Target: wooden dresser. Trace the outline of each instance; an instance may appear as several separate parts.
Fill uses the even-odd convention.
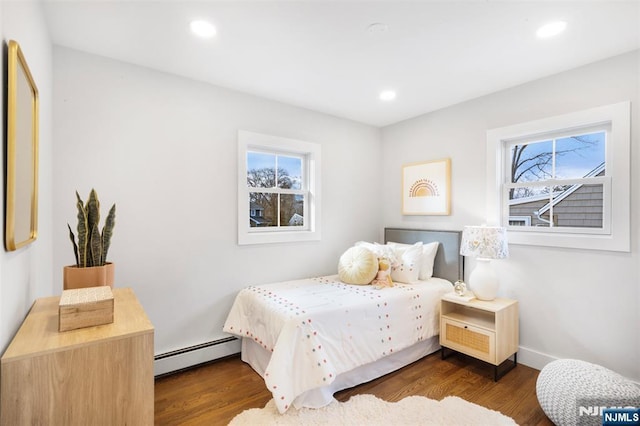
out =
[[[0,385],[0,424],[4,426],[29,425],[154,425],[154,380],[153,371],[154,349],[154,328],[132,290],[128,288],[115,288],[114,293],[114,323],[63,332],[58,332],[58,309],[59,297],[37,299],[1,360]]]

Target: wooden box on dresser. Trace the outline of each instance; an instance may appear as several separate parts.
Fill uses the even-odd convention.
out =
[[[1,360],[0,383],[0,424],[4,426],[27,425],[152,425],[154,421],[154,378],[153,374],[154,328],[132,290],[128,288],[113,289],[114,301],[114,323],[62,332],[58,332],[58,312],[59,296],[37,299]]]

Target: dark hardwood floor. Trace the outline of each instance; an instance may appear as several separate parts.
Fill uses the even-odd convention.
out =
[[[539,371],[522,365],[509,372],[496,383],[493,379],[493,371],[488,365],[457,353],[442,361],[439,353],[434,353],[404,368],[368,383],[336,393],[336,400],[345,401],[355,394],[371,394],[388,401],[397,401],[409,395],[420,395],[439,400],[452,395],[500,412],[511,417],[520,425],[552,425],[538,404],[535,392],[535,385]],[[248,408],[262,407],[272,398],[261,377],[235,356],[157,379],[155,385],[155,425],[225,425],[236,415]]]

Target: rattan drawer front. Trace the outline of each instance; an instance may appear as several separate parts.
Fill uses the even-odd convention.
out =
[[[441,345],[445,346],[449,348],[472,356],[479,359],[495,364],[495,333],[490,331],[446,318],[443,317],[441,331]]]

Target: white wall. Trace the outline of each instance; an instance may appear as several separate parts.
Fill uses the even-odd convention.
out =
[[[0,353],[4,352],[36,298],[51,295],[52,290],[51,273],[52,269],[51,196],[52,179],[51,168],[51,148],[52,48],[39,2],[0,2],[0,32],[3,42],[3,54],[0,60],[1,69],[5,69],[8,40],[16,40],[20,45],[39,91],[40,109],[39,136],[39,206],[38,237],[32,244],[12,252],[0,251]],[[5,117],[5,105],[3,101],[0,106],[0,116]],[[0,123],[1,134],[5,137],[4,118]],[[3,81],[2,88],[2,98],[6,99],[6,87]],[[4,211],[4,195],[0,200],[0,211]],[[4,150],[0,150],[0,156],[4,165]],[[2,239],[4,242],[4,220],[1,225],[3,229]],[[2,179],[2,188],[5,188],[4,173]]]
[[[156,354],[225,337],[221,328],[237,291],[247,285],[335,272],[339,255],[358,239],[375,239],[382,224],[380,173],[382,167],[379,129],[159,72],[59,47],[54,48],[54,202],[54,264],[55,292],[61,291],[62,267],[74,261],[65,223],[75,226],[75,189],[85,198],[93,186],[98,191],[104,214],[111,204],[117,202],[116,226],[108,259],[116,263],[116,287],[132,286],[156,328]],[[318,242],[240,247],[237,243],[237,131],[241,129],[308,141],[322,144],[322,240]]]
[[[631,254],[512,245],[510,259],[494,263],[502,283],[502,295],[520,300],[521,318],[521,361],[539,367],[552,358],[575,357],[602,364],[638,381],[640,377],[640,305],[639,212],[640,155],[639,144],[640,59],[637,51],[418,117],[383,129],[382,138],[378,129],[150,70],[62,48],[55,48],[53,58],[53,152],[51,145],[51,96],[50,49],[37,3],[1,3],[3,40],[14,38],[21,42],[41,93],[40,235],[36,243],[15,253],[0,255],[0,345],[6,346],[35,297],[61,292],[61,267],[74,261],[65,225],[75,221],[74,192],[77,188],[84,197],[95,186],[105,207],[118,202],[118,218],[109,259],[117,263],[116,285],[133,287],[156,326],[156,354],[223,337],[221,326],[235,294],[244,285],[333,272],[340,253],[356,239],[377,239],[382,225],[418,228],[455,229],[485,221],[485,130],[625,100],[632,100],[632,250]],[[317,142],[323,145],[323,240],[315,243],[242,247],[236,245],[236,130],[243,129]],[[400,172],[402,163],[452,157],[452,215],[444,217],[405,217],[400,214]]]
[[[626,253],[512,245],[510,259],[493,262],[500,278],[502,295],[518,299],[520,303],[520,362],[540,368],[552,358],[577,358],[601,364],[635,380],[640,380],[640,260],[638,253],[640,202],[638,191],[640,184],[640,53],[636,51],[427,114],[383,129],[384,186],[383,193],[387,194],[384,213],[384,226],[442,229],[461,229],[465,225],[477,225],[485,222],[486,196],[486,130],[627,100],[632,100],[632,146],[631,150],[632,188],[632,252]],[[400,171],[403,164],[443,158],[452,158],[452,215],[443,217],[401,216]],[[473,265],[471,260],[466,266],[467,276]]]

